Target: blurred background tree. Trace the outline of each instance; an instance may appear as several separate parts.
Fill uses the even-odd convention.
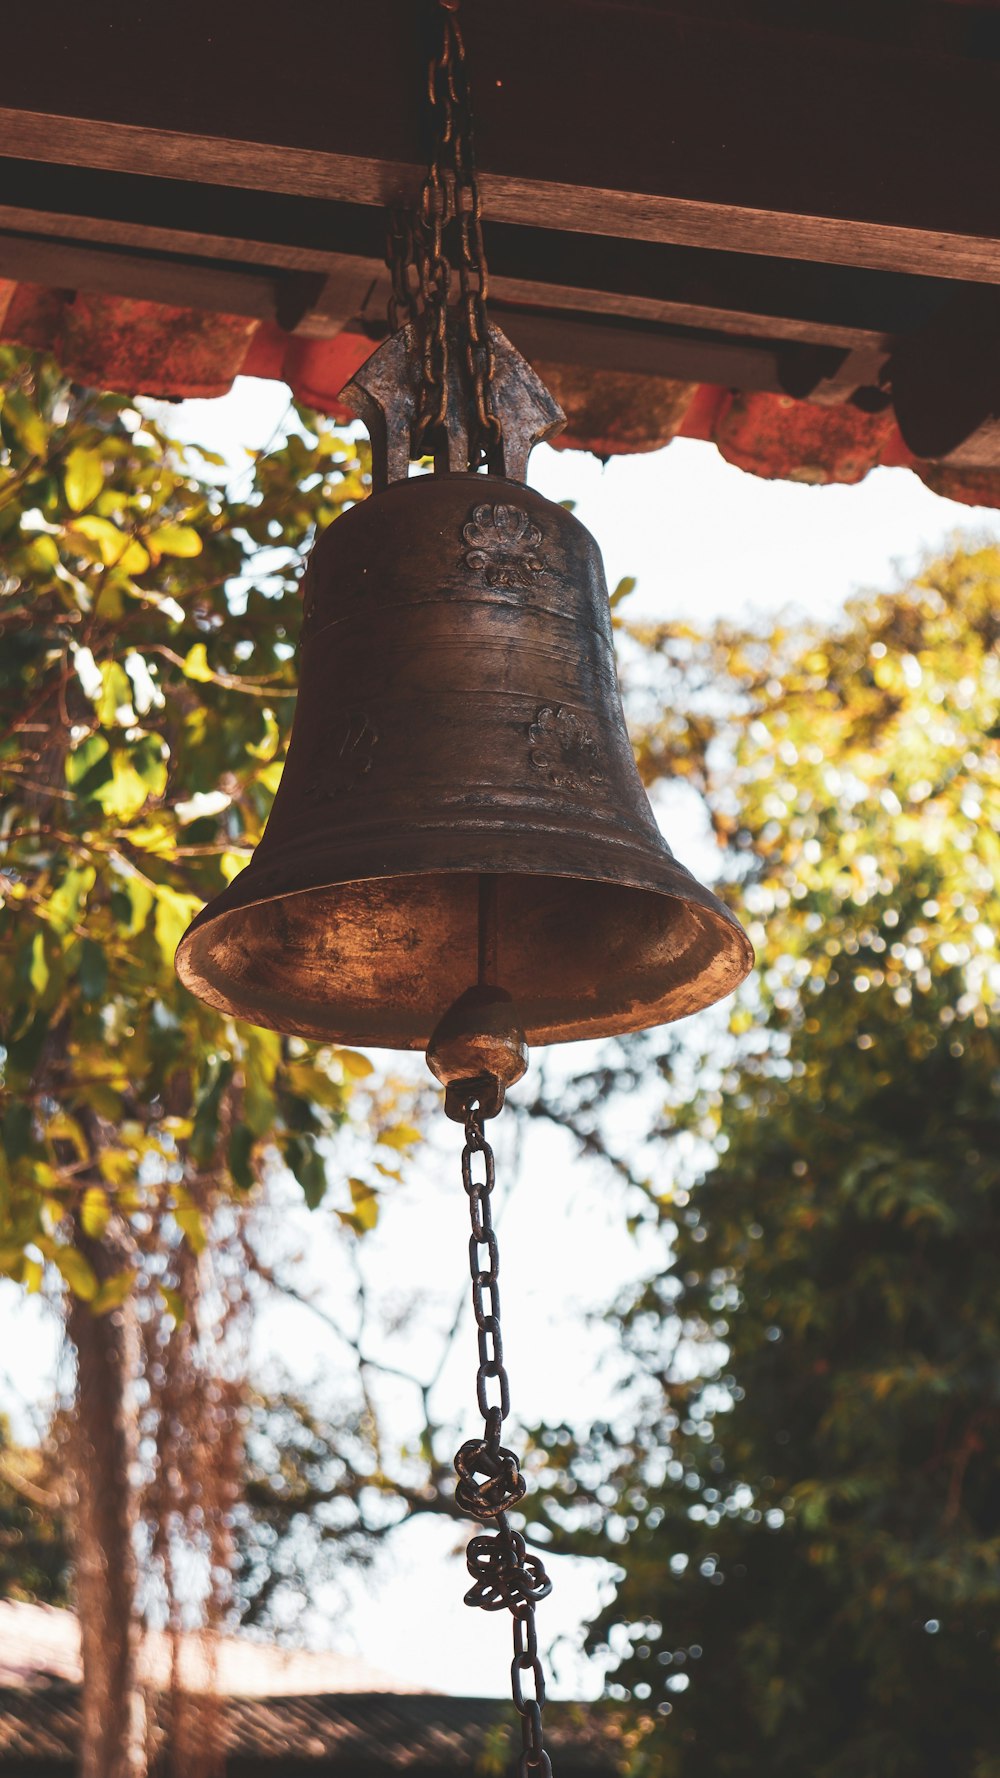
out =
[[[65,1517],[65,1503],[59,1484],[55,1437],[47,1436],[38,1445],[20,1446],[12,1439],[8,1419],[0,1414],[0,1599],[12,1598],[66,1607],[71,1597],[70,1553]]]
[[[899,595],[857,599],[835,631],[778,627],[766,634],[638,628],[659,710],[639,744],[649,778],[685,776],[700,789],[753,919],[759,972],[729,1017],[728,1042],[710,1044],[697,1070],[674,1049],[661,1058],[667,1101],[657,1143],[675,1146],[681,1131],[718,1157],[704,1170],[676,1161],[673,1188],[649,1189],[650,1212],[663,1228],[664,1266],[613,1313],[634,1366],[634,1431],[598,1425],[560,1445],[554,1428],[540,1435],[551,1451],[543,1518],[561,1548],[616,1543],[621,1584],[590,1637],[619,1656],[611,1691],[645,1715],[651,1768],[675,1778],[863,1778],[994,1778],[1000,1769],[997,1669],[1000,1632],[1000,1051],[996,1020],[1000,991],[1000,551],[987,549],[939,563]]]
[[[225,1614],[232,1563],[230,1522],[241,1475],[241,1365],[249,1252],[239,1202],[277,1167],[291,1171],[314,1206],[331,1187],[348,1238],[363,1234],[378,1218],[378,1191],[417,1136],[383,1097],[376,1133],[392,1143],[381,1172],[350,1180],[328,1171],[329,1147],[371,1065],[356,1053],[286,1041],[217,1016],[179,988],[171,960],[190,915],[242,867],[260,835],[279,778],[295,680],[299,570],[315,532],[366,491],[366,453],[303,411],[271,453],[259,453],[236,488],[223,486],[218,457],[180,446],[125,399],[71,386],[53,362],[11,348],[0,353],[0,772],[3,778],[0,983],[3,1096],[0,1154],[0,1271],[32,1291],[61,1278],[77,1370],[73,1444],[75,1583],[85,1653],[83,1773],[108,1778],[141,1769],[146,1745],[136,1686],[137,1524],[147,1527],[145,1593],[173,1626]],[[189,1597],[177,1598],[177,1545],[188,1546]]]
[[[642,1742],[637,1764],[666,1778],[799,1778],[998,1778],[1000,1754],[994,1716],[1000,1505],[1000,1315],[993,1287],[1000,1233],[997,885],[1000,856],[1000,552],[957,553],[898,594],[857,601],[836,627],[778,622],[755,631],[628,623],[628,582],[615,602],[638,757],[653,794],[698,810],[723,847],[733,905],[752,917],[761,968],[732,1006],[690,1028],[609,1046],[586,1072],[522,1102],[522,1117],[555,1120],[615,1175],[660,1264],[612,1313],[629,1368],[615,1425],[536,1428],[531,1462],[540,1480],[529,1528],[549,1550],[616,1557],[619,1590],[590,1635],[617,1658],[611,1689]],[[450,1512],[451,1429],[430,1411],[435,1374],[408,1378],[421,1402],[419,1439],[403,1451],[369,1384],[379,1367],[357,1334],[358,1399],[329,1415],[300,1393],[247,1386],[248,1285],[286,1288],[254,1246],[247,1211],[287,1168],[312,1205],[325,1199],[352,1244],[370,1230],[420,1133],[412,1103],[353,1053],[285,1042],[219,1018],[177,988],[171,954],[188,915],[250,856],[274,794],[294,683],[298,571],[316,530],[366,491],[365,451],[308,413],[234,485],[127,402],[69,387],[50,363],[6,353],[0,467],[0,751],[5,939],[0,966],[5,1045],[0,1267],[30,1291],[61,1278],[78,1360],[72,1525],[90,1707],[84,1771],[115,1778],[142,1758],[134,1670],[137,1591],[178,1630],[184,1613],[269,1627],[283,1588],[303,1597],[336,1560],[365,1560],[405,1517]],[[8,1466],[40,1493],[0,1492],[0,1529],[56,1547],[63,1532],[28,1457],[11,1451]],[[352,1118],[373,1160],[352,1177],[339,1159]],[[39,1595],[57,1597],[64,1568],[43,1550],[33,1561]],[[202,1592],[177,1597],[180,1549]]]

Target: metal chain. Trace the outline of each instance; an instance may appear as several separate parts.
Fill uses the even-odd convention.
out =
[[[465,1441],[456,1456],[456,1501],[465,1514],[493,1525],[492,1531],[474,1536],[467,1549],[467,1567],[475,1583],[465,1596],[465,1603],[490,1611],[509,1609],[513,1620],[512,1698],[521,1721],[522,1746],[518,1778],[551,1778],[551,1762],[543,1743],[542,1716],[545,1700],[544,1674],[537,1648],[534,1606],[551,1592],[551,1583],[539,1558],[528,1553],[523,1536],[512,1529],[507,1513],[523,1499],[527,1488],[516,1455],[500,1443],[503,1422],[510,1410],[509,1381],[503,1359],[498,1278],[499,1251],[492,1219],[491,1199],[495,1181],[494,1153],[485,1136],[483,1110],[474,1102],[466,1113],[461,1179],[469,1200],[471,1223],[469,1250],[473,1305],[478,1339],[477,1401],[485,1422],[482,1438]],[[482,1157],[482,1178],[475,1177],[477,1155]]]
[[[446,236],[455,240],[465,345],[463,373],[470,405],[469,468],[477,469],[501,441],[501,427],[493,399],[494,355],[486,322],[489,276],[482,231],[482,206],[475,161],[471,101],[464,42],[457,17],[458,0],[437,0],[442,22],[441,44],[428,69],[428,95],[434,121],[435,145],[414,217],[397,209],[390,211],[386,259],[393,279],[388,321],[393,332],[409,320],[419,326],[422,346],[422,377],[414,435],[414,448],[431,453],[447,421],[449,357],[448,316],[452,282],[452,259],[445,247]]]

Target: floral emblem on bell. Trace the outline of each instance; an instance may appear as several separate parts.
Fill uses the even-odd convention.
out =
[[[463,538],[467,546],[464,557],[467,566],[484,574],[487,584],[492,588],[530,589],[534,577],[545,571],[536,553],[542,541],[542,531],[521,508],[507,504],[484,504],[476,506],[463,528]]]
[[[544,775],[552,786],[573,790],[599,786],[605,782],[605,775],[601,768],[598,745],[576,713],[559,706],[545,706],[540,709],[527,731],[532,747],[529,757],[532,767]]]

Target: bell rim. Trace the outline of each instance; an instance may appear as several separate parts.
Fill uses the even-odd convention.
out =
[[[712,992],[690,1011],[619,1022],[609,1017],[603,1029],[533,1037],[534,1044],[577,1040],[578,1036],[609,1037],[658,1027],[722,1001],[748,978],[756,962],[753,944],[734,912],[665,848],[661,852],[619,842],[613,847],[620,870],[595,871],[592,840],[583,834],[575,837],[588,862],[585,868],[554,868],[550,847],[557,837],[565,853],[573,850],[572,837],[540,829],[527,834],[497,836],[492,846],[484,843],[487,836],[451,826],[437,837],[461,847],[462,859],[449,863],[446,845],[433,863],[401,869],[384,860],[380,869],[332,870],[329,847],[324,849],[327,869],[318,869],[313,881],[262,887],[249,895],[250,883],[237,887],[251,874],[260,855],[196,915],[178,944],[174,964],[183,986],[219,1011],[269,1029],[296,1030],[249,1014],[217,988],[199,966],[197,954],[213,926],[236,915],[294,898],[370,883],[385,883],[397,880],[485,874],[571,881],[646,893],[692,905],[713,921],[721,942],[717,960],[727,962],[722,981],[712,983]],[[391,1045],[354,1035],[336,1037],[300,1022],[296,1033],[314,1040],[416,1050],[424,1047],[422,1040]],[[399,849],[400,862],[412,846],[412,835],[399,834],[382,851]],[[547,848],[544,856],[530,843],[533,837]],[[331,999],[336,999],[336,986],[331,982]],[[357,865],[357,846],[350,849]],[[472,856],[472,842],[480,841]]]

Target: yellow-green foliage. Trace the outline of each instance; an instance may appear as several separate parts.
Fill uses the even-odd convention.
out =
[[[133,1218],[172,1208],[174,1226],[196,1249],[204,1241],[203,1206],[216,1185],[247,1190],[271,1158],[281,1156],[315,1204],[327,1186],[317,1140],[342,1120],[353,1085],[370,1067],[362,1056],[282,1040],[218,1016],[179,987],[173,972],[173,949],[192,914],[243,867],[260,835],[277,785],[293,704],[301,564],[315,532],[366,492],[366,452],[306,412],[288,442],[251,462],[235,497],[220,486],[218,457],[180,447],[123,399],[70,387],[52,363],[10,350],[0,353],[0,891],[0,1030],[3,1094],[0,1164],[0,1271],[38,1289],[46,1261],[99,1312],[119,1303],[131,1284],[127,1271],[99,1279],[86,1249],[116,1215]],[[360,1233],[374,1222],[374,1188],[344,1183],[343,1218]]]
[[[641,742],[648,777],[683,775],[700,789],[728,853],[733,902],[750,917],[760,968],[710,1039],[697,1085],[674,1049],[661,1060],[669,1095],[658,1148],[647,1149],[663,1262],[616,1318],[642,1385],[635,1427],[600,1425],[566,1444],[552,1433],[548,1520],[565,1547],[599,1549],[601,1530],[613,1536],[622,1584],[593,1632],[624,1654],[614,1682],[644,1721],[643,1769],[686,1778],[987,1778],[1000,1769],[997,1664],[1000,1605],[1000,1044],[1000,550],[985,549],[940,562],[898,595],[856,600],[838,628],[778,627],[773,633],[646,631],[637,639],[657,657],[646,678],[663,700]],[[698,1183],[680,1169],[670,1138],[676,1131],[715,1142],[718,1162]]]

